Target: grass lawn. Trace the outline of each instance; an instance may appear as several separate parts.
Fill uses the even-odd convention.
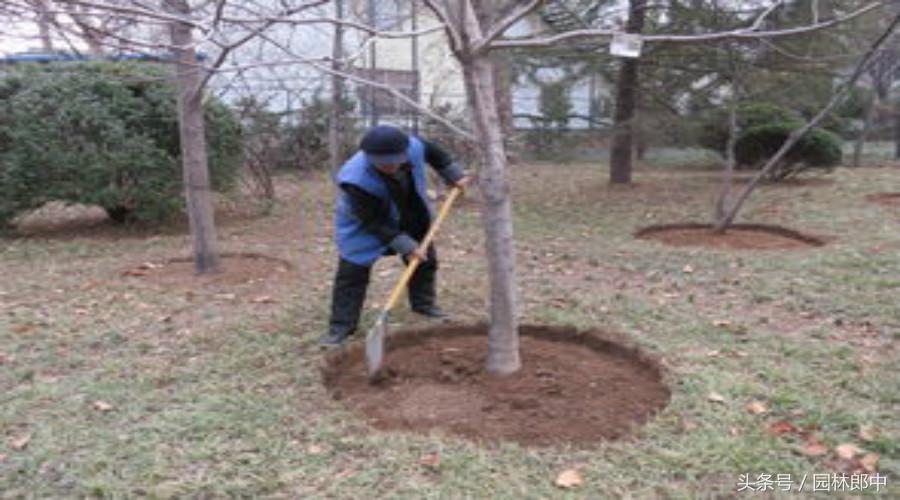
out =
[[[866,194],[900,190],[900,168],[839,169],[823,182],[759,188],[740,220],[780,225],[831,239],[826,247],[788,251],[730,251],[672,247],[631,237],[643,225],[709,220],[717,181],[715,172],[648,165],[636,171],[633,187],[609,188],[603,168],[586,164],[543,164],[512,167],[522,317],[524,322],[599,328],[621,333],[663,360],[672,392],[671,404],[629,438],[585,449],[562,447],[530,449],[510,444],[481,445],[445,435],[375,432],[322,388],[316,339],[325,326],[335,256],[331,241],[331,191],[325,174],[278,179],[278,202],[270,215],[253,217],[225,212],[218,218],[221,250],[268,256],[291,264],[236,277],[151,279],[160,263],[189,254],[190,242],[182,230],[155,234],[104,227],[48,232],[0,241],[0,498],[98,497],[453,498],[686,498],[735,497],[740,474],[791,474],[795,489],[805,475],[811,493],[812,475],[845,470],[835,447],[852,442],[887,481],[880,495],[900,497],[900,356],[900,208],[867,202]],[[469,200],[453,214],[439,240],[441,305],[466,322],[486,320],[485,263],[477,204]],[[377,264],[364,328],[401,269],[394,259]],[[558,473],[575,467],[585,481],[569,491],[554,485]],[[394,315],[395,327],[422,324],[403,310]]]

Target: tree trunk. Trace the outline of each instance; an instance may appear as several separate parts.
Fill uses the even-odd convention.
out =
[[[502,56],[494,55],[492,58],[492,63],[494,67],[494,80],[496,92],[496,99],[501,130],[504,137],[509,138],[513,131],[512,68],[508,58]]]
[[[332,56],[332,67],[335,71],[331,79],[331,119],[329,123],[329,154],[332,172],[337,172],[343,162],[341,147],[343,140],[343,111],[342,107],[344,92],[344,79],[338,74],[341,70],[341,61],[343,57],[343,24],[335,23]],[[335,0],[336,19],[343,19],[343,0]]]
[[[866,110],[864,118],[863,126],[854,146],[852,162],[853,167],[860,167],[862,154],[877,110],[879,105],[879,98],[877,92],[872,98]]]
[[[517,371],[521,366],[519,351],[512,214],[510,192],[505,165],[506,157],[497,104],[492,63],[487,56],[481,56],[464,62],[463,68],[470,113],[474,120],[481,160],[479,183],[483,198],[482,215],[485,231],[490,283],[490,327],[488,343],[487,372],[499,374],[508,374]]]
[[[177,102],[183,175],[191,233],[192,233],[195,271],[199,274],[217,271],[219,267],[216,232],[214,223],[206,149],[204,114],[202,104],[202,90],[199,86],[203,80],[203,71],[197,63],[190,24],[174,22],[170,25],[172,43],[175,47],[178,97]],[[186,0],[164,0],[169,10],[183,16],[188,16],[190,11]]]
[[[376,103],[379,94],[374,86],[369,86],[368,92],[369,108],[370,115],[369,118],[369,126],[372,127],[379,125],[379,118]],[[381,83],[381,78],[376,75],[377,65],[377,52],[375,39],[369,40],[369,67],[370,71],[369,78],[374,81]],[[377,29],[376,16],[376,4],[375,0],[368,0],[367,10],[368,18],[368,25],[373,29]]]
[[[645,157],[647,149],[647,137],[643,130],[633,130],[634,156],[638,160],[643,160]]]
[[[893,127],[893,135],[894,139],[895,147],[894,159],[900,159],[900,100],[896,101],[894,106]]]
[[[627,184],[631,182],[632,172],[633,122],[638,100],[638,77],[639,59],[622,59],[617,85],[614,117],[613,140],[610,153],[610,182],[614,184]],[[629,7],[629,17],[625,31],[629,33],[641,33],[644,26],[646,0],[630,0]]]
[[[735,146],[737,135],[737,105],[738,97],[735,95],[731,100],[729,108],[729,133],[726,146],[726,152],[725,167],[723,172],[722,183],[719,196],[717,200],[715,216],[714,220],[718,221],[722,220],[726,217],[729,204],[730,195],[733,188],[733,180],[735,164]],[[716,232],[723,233],[727,227],[717,227]]]
[[[43,0],[38,0],[32,4],[38,9],[38,22],[39,34],[43,50],[47,53],[53,52],[54,48],[51,33],[51,25],[53,20],[53,16],[49,11],[48,7]]]

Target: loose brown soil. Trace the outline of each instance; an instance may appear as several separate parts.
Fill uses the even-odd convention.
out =
[[[255,253],[220,253],[220,272],[204,275],[195,275],[193,260],[188,258],[177,258],[159,262],[144,262],[124,271],[122,276],[140,279],[144,282],[170,286],[220,285],[233,286],[265,281],[278,274],[289,272],[292,268],[291,264],[283,260]]]
[[[822,246],[827,243],[825,239],[808,235],[778,226],[747,224],[738,224],[731,227],[723,234],[713,233],[709,224],[682,224],[660,225],[643,228],[635,233],[635,237],[657,241],[674,246],[699,246],[713,248],[767,250],[797,249]]]
[[[871,202],[877,203],[888,206],[900,206],[900,192],[893,193],[882,193],[872,194],[867,196],[867,200]]]
[[[396,332],[388,338],[384,369],[387,376],[376,384],[370,384],[366,376],[364,352],[359,345],[329,356],[323,371],[323,378],[332,395],[368,417],[376,428],[425,432],[436,429],[480,441],[514,441],[524,445],[546,446],[567,444],[581,446],[626,435],[649,419],[668,403],[670,396],[658,364],[635,348],[597,332],[582,332],[569,327],[525,326],[520,327],[522,370],[505,377],[485,373],[484,366],[487,344],[487,326],[445,326],[437,328]]]

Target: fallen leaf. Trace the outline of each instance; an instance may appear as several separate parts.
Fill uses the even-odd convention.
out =
[[[323,452],[323,448],[317,445],[310,445],[307,449],[307,453],[314,455],[317,455],[322,453]]]
[[[850,443],[845,443],[835,447],[835,452],[841,459],[848,460],[852,460],[856,456],[862,453],[862,449],[854,444]]]
[[[800,449],[802,453],[808,456],[820,456],[824,455],[828,452],[828,448],[821,444],[805,444]]]
[[[335,479],[343,479],[348,477],[354,474],[355,471],[352,469],[345,469],[334,476]]]
[[[804,445],[800,447],[800,451],[807,456],[813,456],[813,457],[825,455],[828,451],[828,447],[821,443],[815,435],[810,434],[806,439],[806,441]]]
[[[862,457],[859,461],[860,464],[866,472],[872,473],[876,472],[880,458],[879,454],[873,453],[869,453]]]
[[[575,469],[568,469],[561,472],[557,477],[555,481],[556,486],[567,489],[579,486],[583,483],[583,479],[579,471]]]
[[[870,424],[870,425],[861,425],[858,435],[861,439],[865,441],[870,442],[874,440],[878,437],[879,433],[879,429],[875,426]]]
[[[238,297],[234,294],[230,293],[223,293],[221,294],[216,294],[215,293],[214,298],[222,300],[226,300],[231,301],[235,300]]]
[[[689,274],[694,272],[694,268],[689,264],[684,266],[683,271],[684,273],[688,273]]]
[[[143,277],[148,276],[148,273],[144,271],[140,270],[127,270],[122,273],[123,276],[130,277]]]
[[[27,333],[35,329],[35,325],[28,323],[13,326],[11,329],[14,333],[21,334]]]
[[[763,403],[759,401],[750,401],[745,407],[746,410],[752,414],[757,415],[764,414],[768,412],[767,406]]]
[[[711,392],[707,395],[707,399],[712,402],[720,403],[724,403],[725,401],[725,397],[720,394],[716,392]]]
[[[31,434],[26,434],[14,439],[10,443],[11,448],[18,451],[24,450],[30,442],[31,438]]]
[[[783,420],[775,422],[769,425],[769,432],[774,435],[780,435],[792,433],[797,433],[800,431],[796,426],[789,422]]]
[[[251,299],[250,303],[263,304],[269,304],[274,303],[277,301],[276,300],[269,296],[260,296],[255,298]]]
[[[715,320],[712,322],[713,326],[720,327],[728,327],[732,325],[732,322],[728,320]]]
[[[93,402],[93,407],[97,410],[103,412],[108,412],[114,409],[113,405],[101,400]]]
[[[93,281],[89,280],[81,284],[79,288],[82,290],[90,290],[94,288],[100,284],[101,283],[97,281]]]
[[[150,262],[145,262],[136,267],[138,268],[136,269],[146,270],[150,270],[160,268],[164,266],[161,264],[157,264]]]
[[[439,453],[433,452],[424,455],[420,457],[419,464],[427,468],[436,469],[440,466],[441,462],[441,458]]]

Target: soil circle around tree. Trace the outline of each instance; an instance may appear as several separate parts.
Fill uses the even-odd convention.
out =
[[[658,241],[671,246],[686,247],[701,247],[721,249],[750,250],[791,250],[820,247],[828,243],[826,238],[814,236],[780,226],[756,224],[733,224],[725,233],[714,233],[710,224],[694,223],[684,223],[648,226],[637,231],[634,236],[639,239]]]
[[[170,287],[203,285],[222,286],[233,286],[264,282],[279,274],[292,271],[293,266],[285,260],[257,253],[219,253],[219,272],[200,275],[195,274],[194,262],[192,258],[182,257],[155,262],[144,262],[122,271],[122,275],[128,278],[137,278],[143,282]]]
[[[568,327],[542,326],[520,326],[521,369],[513,374],[502,376],[485,372],[487,345],[487,325],[446,325],[430,328],[395,332],[387,338],[383,377],[373,384],[368,380],[363,342],[326,355],[322,371],[324,384],[332,396],[363,415],[376,428],[424,433],[439,431],[485,443],[510,441],[529,446],[567,445],[581,447],[626,436],[644,424],[669,403],[670,392],[665,383],[665,373],[657,360],[629,344],[627,340],[599,331],[583,331]]]
[[[877,193],[868,195],[866,199],[871,202],[876,203],[887,206],[900,207],[900,192],[886,192],[884,193]]]

